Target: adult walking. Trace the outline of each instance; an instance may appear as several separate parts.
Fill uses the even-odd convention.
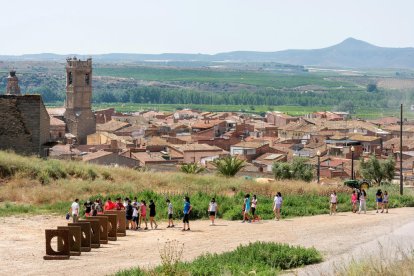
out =
[[[189,215],[192,209],[192,207],[190,203],[190,200],[188,196],[187,195],[184,199],[184,207],[183,211],[184,215],[183,222],[183,227],[182,231],[190,231],[189,220]],[[186,227],[186,223],[187,225],[187,230]]]
[[[366,205],[367,195],[364,189],[361,189],[360,193],[359,194],[359,203],[360,201],[359,208],[359,213],[358,211],[359,215],[363,209],[365,215],[366,213]]]
[[[151,198],[149,206],[150,212],[150,225],[152,230],[153,228],[153,224],[155,224],[155,229],[157,229],[158,225],[155,220],[156,212],[156,207],[154,202]]]
[[[216,225],[215,224],[215,218],[218,210],[218,206],[216,202],[215,198],[212,198],[209,204],[208,210],[211,223],[209,224],[212,226]]]
[[[282,196],[280,192],[277,192],[275,198],[274,197],[273,209],[275,214],[275,218],[278,222],[280,220],[281,216],[282,215],[280,215],[283,202],[283,200]]]
[[[80,208],[79,203],[79,199],[75,199],[70,208],[69,211],[72,214],[73,222],[74,223],[78,222],[79,214],[79,210]]]

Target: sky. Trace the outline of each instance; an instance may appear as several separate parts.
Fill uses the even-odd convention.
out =
[[[67,1],[45,0],[27,0],[9,1],[3,0],[0,7],[0,55],[14,55],[38,53],[76,54],[129,53],[201,53],[210,54],[240,50],[265,51],[275,51],[289,49],[313,49],[331,46],[340,42],[349,37],[354,37],[382,47],[414,47],[414,0],[204,0],[117,0],[73,0]]]

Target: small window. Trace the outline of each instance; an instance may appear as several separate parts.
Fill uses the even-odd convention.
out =
[[[89,85],[90,83],[90,77],[88,72],[86,75],[85,73],[85,81],[86,85]]]
[[[68,77],[67,81],[68,85],[71,85],[72,83],[72,72],[70,72],[68,73]]]

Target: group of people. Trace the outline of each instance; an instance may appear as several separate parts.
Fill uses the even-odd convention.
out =
[[[138,201],[137,196],[132,200],[126,197],[124,201],[118,197],[114,203],[110,198],[103,204],[100,198],[92,202],[88,200],[83,204],[84,208],[85,216],[94,216],[101,214],[108,210],[126,210],[127,229],[136,230],[141,229],[141,224],[145,224],[144,230],[148,230],[147,211],[147,204],[145,200]],[[251,198],[249,193],[244,196],[242,211],[242,222],[248,222],[257,221],[261,218],[256,214],[256,209],[258,204],[258,200],[256,194]],[[367,198],[367,194],[365,190],[354,189],[351,195],[352,213],[366,213],[367,209],[366,204]],[[387,190],[383,192],[379,188],[376,194],[376,213],[381,209],[381,213],[388,212],[389,199]],[[189,216],[193,208],[190,202],[189,196],[187,196],[184,197],[183,216],[183,231],[190,231]],[[275,220],[280,220],[281,216],[281,210],[283,202],[283,198],[281,193],[277,192],[273,200],[273,209]],[[219,207],[214,197],[209,202],[207,211],[210,219],[210,225],[215,225],[215,221]],[[148,206],[149,210],[149,222],[151,229],[157,229],[158,225],[155,219],[156,213],[156,207],[155,202],[151,199]],[[174,213],[173,205],[169,199],[166,199],[168,220],[168,224],[167,228],[175,228],[173,217]],[[337,211],[338,200],[336,192],[334,190],[330,196],[330,215],[335,215]],[[79,215],[79,199],[75,199],[71,206],[70,210],[74,222],[78,221]],[[68,212],[67,219],[70,216]]]
[[[357,213],[357,211],[359,215],[362,211],[366,214],[367,208],[366,204],[367,200],[367,194],[365,189],[354,189],[351,195],[351,199],[352,209],[353,213]],[[388,210],[389,201],[388,192],[386,191],[383,193],[381,189],[378,189],[376,195],[376,212],[378,213],[380,208],[382,213],[384,213],[384,208],[387,214]],[[335,215],[337,210],[338,199],[335,191],[334,190],[330,196],[330,215]]]
[[[256,214],[256,210],[258,203],[257,196],[253,195],[252,199],[250,199],[250,194],[246,194],[244,197],[242,212],[243,218],[242,223],[246,222],[246,221],[250,223],[250,222],[259,220],[259,216]],[[283,202],[282,194],[279,192],[277,192],[273,200],[273,211],[275,216],[275,220],[280,220],[281,216],[281,210]]]
[[[114,203],[109,197],[104,205],[100,199],[96,199],[94,203],[88,200],[83,205],[86,218],[87,216],[95,216],[109,210],[125,210],[127,225],[127,229],[136,230],[141,229],[141,224],[145,224],[144,230],[148,230],[147,211],[147,204],[145,200],[138,201],[137,196],[132,200],[126,197],[124,201],[119,196]],[[184,223],[183,231],[190,231],[189,219],[189,215],[192,209],[189,198],[187,195],[184,199],[183,218],[183,225]],[[155,202],[151,199],[148,206],[149,212],[149,222],[151,229],[157,229],[158,225],[155,219],[156,213],[156,207]],[[70,208],[67,219],[71,213],[74,222],[77,222],[79,217],[80,212],[79,199],[75,199]],[[171,228],[175,227],[173,220],[173,206],[169,199],[166,200],[167,206],[168,220],[168,224],[167,228]]]

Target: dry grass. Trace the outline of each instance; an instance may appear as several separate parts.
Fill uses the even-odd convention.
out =
[[[233,178],[227,178],[215,175],[206,175],[200,176],[181,173],[162,172],[142,172],[125,168],[115,168],[69,161],[45,160],[34,157],[23,157],[12,153],[0,151],[0,179],[3,178],[0,184],[0,201],[7,201],[19,203],[40,204],[48,204],[69,201],[77,197],[86,198],[90,196],[116,194],[122,195],[136,193],[146,190],[150,190],[161,193],[178,194],[202,192],[212,194],[233,195],[241,191],[270,196],[279,191],[283,194],[314,194],[327,196],[334,188],[339,192],[349,192],[348,188],[341,186],[324,186],[297,181],[276,181],[268,183],[260,183],[239,177]]]
[[[360,262],[356,261],[351,262],[349,266],[338,271],[334,274],[341,276],[358,276],[362,275],[369,276],[409,276],[414,275],[414,259],[413,255],[402,254],[401,258],[397,260],[394,258],[390,258],[372,259]]]

